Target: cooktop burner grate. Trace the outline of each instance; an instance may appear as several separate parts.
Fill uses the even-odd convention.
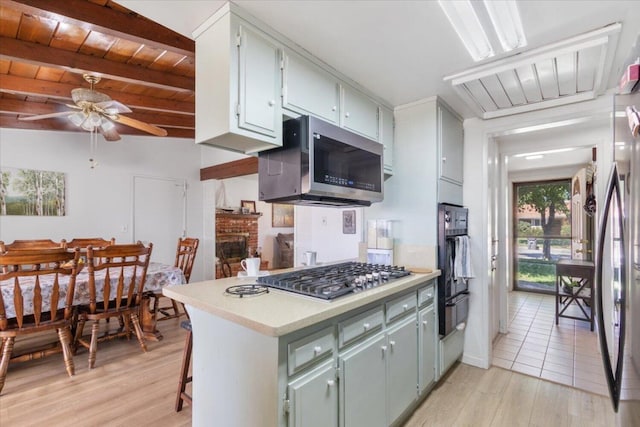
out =
[[[353,262],[332,265],[306,269],[285,273],[261,277],[257,279],[258,283],[271,287],[327,300],[331,300],[341,296],[379,286],[410,274],[404,267],[391,266]]]
[[[245,296],[254,296],[270,292],[267,287],[263,285],[253,284],[248,285],[240,285],[228,287],[224,292],[228,295],[237,296],[241,298]]]

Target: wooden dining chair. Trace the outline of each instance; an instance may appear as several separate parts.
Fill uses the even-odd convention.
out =
[[[109,246],[115,244],[115,238],[111,238],[110,240],[106,240],[102,238],[75,238],[67,242],[67,248],[79,248],[84,252],[88,246],[92,246],[94,249]]]
[[[30,250],[49,249],[66,248],[66,242],[63,238],[60,242],[56,242],[49,239],[31,239],[29,240],[15,240],[12,243],[6,244],[2,241],[0,241],[0,252],[14,251],[19,250]]]
[[[186,237],[178,239],[174,266],[180,268],[185,278],[186,283],[189,283],[191,273],[195,259],[199,244],[199,239]],[[180,317],[186,313],[180,311],[177,303],[171,299],[171,306],[159,307],[159,302],[161,298],[166,298],[161,291],[154,294],[154,305],[153,312],[156,313],[157,320],[166,320]],[[158,314],[162,314],[162,317],[158,317]],[[169,310],[173,310],[172,314]]]
[[[0,293],[0,393],[4,385],[9,363],[36,359],[62,351],[66,369],[69,376],[73,376],[75,372],[72,354],[72,338],[71,333],[76,276],[79,270],[80,250],[68,251],[62,248],[38,251],[31,250],[7,252],[0,254],[0,288],[5,287],[4,291]],[[16,337],[40,332],[56,329],[59,342],[35,349],[29,349],[19,354],[14,354],[14,345]]]
[[[93,368],[95,364],[98,343],[121,337],[131,338],[131,324],[142,349],[146,353],[146,346],[138,315],[142,301],[144,285],[153,245],[146,247],[140,242],[136,244],[117,244],[95,249],[91,246],[87,246],[87,266],[89,277],[89,304],[78,307],[78,322],[74,344],[74,349],[79,345],[89,349],[89,369]],[[123,322],[116,331],[107,329],[103,335],[99,336],[99,321],[108,318],[116,317]],[[87,321],[91,321],[91,335],[84,336],[84,326]]]

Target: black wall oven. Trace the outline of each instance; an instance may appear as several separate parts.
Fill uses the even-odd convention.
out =
[[[467,236],[468,228],[468,208],[447,204],[438,204],[438,267],[441,271],[438,281],[438,300],[439,334],[445,336],[454,331],[456,327],[467,320],[469,299],[468,284],[468,279],[461,277],[455,277],[454,266],[456,258],[456,239],[461,236]]]

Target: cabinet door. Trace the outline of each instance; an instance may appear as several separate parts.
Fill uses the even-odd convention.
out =
[[[392,424],[413,401],[417,398],[418,366],[417,331],[415,321],[415,314],[388,333],[388,346],[389,350],[388,365],[388,392],[389,414],[388,424]]]
[[[420,311],[418,328],[419,334],[419,387],[420,393],[424,392],[435,380],[437,345],[437,340],[435,314],[434,306],[430,306]]]
[[[280,92],[280,70],[279,51],[277,47],[267,39],[245,26],[239,26],[239,86],[238,127],[262,134],[280,140],[282,126]]]
[[[341,377],[340,409],[341,427],[357,427],[364,426],[371,427],[387,425],[386,409],[386,387],[385,366],[388,349],[386,345],[386,335],[380,335],[375,338],[362,344],[340,357]]]
[[[380,107],[380,130],[381,142],[384,147],[384,168],[386,173],[391,174],[393,173],[393,155],[394,133],[394,120],[393,111],[385,107]]]
[[[300,114],[310,114],[338,125],[339,119],[339,82],[330,75],[304,58],[291,52],[286,52],[283,73],[283,108],[291,110]]]
[[[379,141],[379,117],[378,104],[363,94],[347,86],[342,86],[342,102],[341,117],[342,121],[341,126],[345,128],[377,141]]]
[[[329,427],[338,425],[338,397],[337,382],[335,378],[335,370],[332,360],[296,380],[288,385],[288,394],[290,402],[289,417],[289,427]]]
[[[451,112],[445,107],[438,105],[438,119],[440,158],[440,178],[446,180],[459,184],[463,184],[463,126],[461,121]]]

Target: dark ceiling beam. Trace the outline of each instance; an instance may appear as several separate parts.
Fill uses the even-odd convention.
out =
[[[84,0],[0,0],[0,5],[19,10],[21,12],[69,23],[85,29],[116,37],[130,40],[159,49],[169,50],[193,57],[195,53],[195,44],[193,40],[132,12],[126,13]]]
[[[249,158],[242,159],[200,169],[200,180],[202,181],[212,179],[223,179],[254,174],[258,172],[258,157],[247,157]]]
[[[0,113],[20,115],[35,115],[46,114],[63,111],[67,111],[70,109],[62,105],[50,103],[31,102],[4,98],[0,98]],[[195,128],[195,116],[191,115],[177,114],[172,115],[161,113],[153,113],[134,111],[125,115],[128,117],[162,127]]]
[[[62,119],[46,119],[35,121],[23,121],[19,120],[15,117],[2,114],[0,117],[0,127],[5,128],[51,131],[59,131],[82,132],[86,133],[88,138],[89,133],[67,121]],[[195,139],[195,131],[191,129],[167,128],[167,137]],[[127,126],[117,125],[116,127],[119,134],[124,135],[149,136],[156,138],[160,138]]]
[[[0,82],[0,92],[3,92],[27,96],[48,97],[66,101],[71,101],[71,90],[78,86],[69,84],[39,80],[8,75],[2,75]],[[131,93],[100,89],[98,91],[132,108],[156,111],[171,112],[185,114],[195,114],[195,107],[194,103],[152,97]]]
[[[195,80],[191,78],[162,72],[124,63],[116,62],[93,56],[45,46],[40,44],[23,41],[7,37],[0,37],[0,59],[13,60],[43,66],[62,69],[79,74],[88,73],[106,77],[110,79],[165,89],[195,91]]]

